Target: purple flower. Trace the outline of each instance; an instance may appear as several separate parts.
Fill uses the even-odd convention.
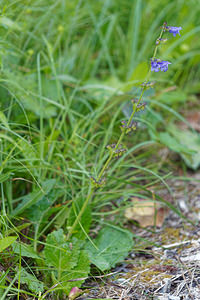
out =
[[[156,59],[152,60],[151,61],[151,71],[159,72],[159,69],[158,60]]]
[[[171,64],[170,62],[166,61],[160,61],[162,62],[158,62],[158,64],[160,68],[160,70],[166,72],[168,69],[168,65]]]
[[[156,59],[152,60],[151,61],[151,71],[153,71],[157,72],[162,71],[166,72],[168,69],[168,65],[171,64],[171,63],[167,61],[163,61]]]
[[[169,32],[173,34],[174,38],[176,35],[177,34],[179,34],[180,37],[180,32],[178,31],[182,30],[182,27],[176,27],[170,26],[166,26],[166,28]]]

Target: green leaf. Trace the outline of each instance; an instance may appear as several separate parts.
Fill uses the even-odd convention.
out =
[[[187,95],[184,91],[178,90],[174,91],[171,91],[166,93],[162,93],[159,98],[160,101],[164,103],[171,105],[169,106],[176,104],[174,103],[180,104],[178,103],[185,102],[187,99]]]
[[[20,139],[19,141],[18,139],[18,144],[21,149],[22,149],[22,153],[24,157],[25,159],[26,157],[27,163],[27,164],[31,165],[35,164],[34,163],[38,158],[35,150],[32,144],[27,141],[22,139]]]
[[[40,258],[31,246],[26,244],[15,241],[12,245],[13,252],[17,254],[20,254],[23,258],[23,256],[28,257],[35,258],[39,259]]]
[[[58,88],[61,90],[61,86],[60,82],[56,82],[55,80],[50,80],[47,76],[43,75],[42,78],[42,87],[43,93],[45,97],[59,101]],[[51,109],[49,117],[56,116],[56,111],[54,107],[52,106],[51,105]],[[47,114],[49,113],[45,112],[46,115],[49,115]],[[58,83],[58,87],[57,85]]]
[[[44,226],[47,221],[46,216],[48,212],[51,208],[52,204],[60,197],[64,195],[64,190],[57,189],[53,189],[47,196],[45,196],[35,204],[30,207],[30,208],[26,210],[26,214],[29,220],[31,220],[36,223],[37,223],[37,226],[41,220]]]
[[[181,151],[180,154],[187,166],[195,170],[200,166],[200,134],[193,132],[189,130],[184,130],[184,131],[179,129],[175,126],[171,125],[169,128],[170,133],[174,136],[178,143],[180,143],[182,147],[186,149],[189,148],[190,152]]]
[[[195,170],[200,166],[200,135],[196,132],[188,130],[184,130],[184,131],[178,128],[174,125],[169,125],[167,128],[168,132],[161,132],[158,134],[158,138],[160,142],[168,147],[172,150],[180,154],[187,166]]]
[[[90,261],[86,252],[87,251],[81,250],[80,253],[77,263],[77,264],[74,268],[69,271],[65,272],[63,272],[61,276],[62,286],[64,286],[66,290],[67,293],[69,293],[73,287],[80,287],[87,277],[90,270]],[[69,282],[74,279],[80,279],[80,280],[72,282]]]
[[[130,77],[126,83],[128,83],[121,89],[126,92],[127,91],[131,90],[131,88],[135,85],[137,85],[143,82],[145,79],[148,73],[148,68],[149,70],[148,64],[146,62],[142,62],[136,67]]]
[[[139,64],[134,70],[132,74],[129,79],[131,81],[139,80],[140,81],[144,81],[148,73],[149,67],[147,62],[143,62]]]
[[[24,75],[23,73],[16,70],[11,72],[7,70],[6,75],[9,79],[7,83],[12,93],[16,95],[20,100],[26,110],[34,113],[38,118],[42,114],[43,118],[48,118],[53,117],[57,115],[57,110],[56,106],[59,106],[58,102],[51,99],[56,94],[56,90],[52,91],[55,87],[55,82],[49,80],[49,85],[50,89],[49,96],[51,92],[53,93],[49,99],[44,95],[42,99],[42,111],[40,108],[40,100],[37,94],[38,90],[37,83],[37,73],[32,72]],[[45,91],[46,89],[49,87],[45,87]],[[42,88],[43,91],[43,85]]]
[[[64,197],[65,191],[66,193],[65,189],[61,188],[60,189],[56,187],[56,188],[52,189],[50,193],[46,196],[45,196],[35,204],[30,207],[26,210],[26,216],[29,220],[33,222],[36,231],[39,235],[43,227],[48,226],[49,220],[49,218],[57,212],[61,208],[57,207],[52,207],[53,203],[59,199],[57,198]],[[60,228],[63,226],[56,226],[58,225],[56,222],[55,226],[56,228]],[[37,235],[35,237],[37,240]],[[63,216],[58,215],[61,217]],[[65,208],[68,209],[68,207]]]
[[[73,252],[70,247],[69,243],[66,242],[65,239],[62,229],[58,229],[60,230],[54,231],[48,235],[46,241],[47,245],[45,245],[44,252],[44,254],[47,264],[54,267],[58,268],[58,272],[69,270],[74,267],[76,266],[80,251],[79,247],[76,243],[73,247]]]
[[[0,25],[5,27],[8,28],[16,30],[21,30],[21,27],[15,22],[17,21],[14,21],[7,17],[3,16],[1,17],[0,18]]]
[[[89,232],[89,231],[92,220],[91,207],[89,203],[81,217],[79,225],[78,223],[74,230],[73,236],[79,239],[83,239],[82,240],[86,238],[86,234],[84,234]],[[69,216],[67,224],[68,227],[71,227],[75,221],[77,216],[81,209],[85,199],[81,198],[78,198],[73,204],[70,210]]]
[[[12,244],[17,238],[17,236],[10,236],[0,239],[0,252],[1,252]]]
[[[54,179],[49,179],[51,180],[46,180],[42,185],[42,189],[37,188],[36,190],[23,197],[23,199],[21,203],[17,206],[15,210],[13,210],[12,214],[14,215],[18,215],[22,213],[22,212],[30,207],[42,199],[43,199],[44,196],[49,193],[54,186],[56,182],[56,180]]]
[[[96,265],[102,272],[113,267],[119,262],[120,262],[127,256],[129,251],[133,248],[133,235],[129,231],[116,227],[105,227],[100,231],[98,236],[94,242],[98,249],[97,251],[94,247],[89,241],[86,246],[86,250],[92,263]]]
[[[179,153],[193,154],[195,152],[190,148],[188,148],[188,145],[184,146],[178,141],[177,140],[176,138],[172,136],[167,132],[160,132],[158,135],[159,141],[163,144],[170,148],[172,150]]]
[[[52,266],[55,270],[52,271],[51,275],[54,280],[54,283],[58,284],[64,289],[67,294],[70,292],[71,288],[75,286],[79,287],[87,276],[89,272],[90,268],[90,264],[87,253],[83,250],[81,250],[82,242],[74,238],[70,243],[65,241],[65,237],[62,228],[58,230],[51,233],[47,236],[46,244],[44,249],[44,253],[45,261],[48,266]],[[78,279],[76,281],[72,282],[69,281],[74,279]]]
[[[43,292],[44,288],[44,284],[40,281],[33,275],[29,273],[22,267],[21,270],[20,278],[20,282],[23,284],[26,284],[31,291],[35,293]]]

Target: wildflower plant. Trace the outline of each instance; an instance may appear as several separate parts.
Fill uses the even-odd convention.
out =
[[[94,193],[95,189],[100,188],[106,183],[105,175],[107,169],[113,158],[118,158],[122,156],[126,152],[126,148],[124,147],[122,143],[124,136],[130,133],[135,131],[137,128],[137,123],[133,121],[134,116],[136,112],[140,111],[145,109],[146,103],[143,102],[143,96],[145,91],[153,86],[154,86],[155,82],[150,82],[151,71],[157,72],[162,71],[160,72],[165,72],[168,70],[168,66],[172,64],[170,62],[156,58],[157,52],[160,45],[167,42],[167,38],[163,38],[163,34],[166,32],[172,33],[174,37],[178,34],[180,35],[180,30],[182,30],[182,27],[168,26],[166,22],[162,26],[159,37],[156,39],[155,48],[150,63],[149,71],[147,75],[146,80],[141,85],[141,92],[139,98],[131,100],[132,104],[133,104],[132,108],[132,112],[130,117],[128,121],[123,120],[120,127],[121,129],[121,134],[117,142],[106,147],[109,152],[109,155],[98,175],[97,178],[91,177],[91,183],[89,189],[88,195],[83,204],[73,224],[69,230],[67,238],[70,239],[73,233],[75,228],[80,222],[80,220],[86,208]]]
[[[180,33],[181,27],[167,26],[167,23],[164,23],[162,27],[160,35],[157,39],[155,45],[153,56],[151,60],[149,71],[146,80],[141,85],[141,92],[139,98],[131,100],[132,104],[133,104],[132,108],[132,112],[130,117],[128,121],[123,120],[120,127],[121,129],[121,134],[117,142],[106,147],[109,152],[109,156],[98,175],[97,178],[90,177],[91,183],[89,190],[88,195],[75,220],[73,224],[69,230],[67,238],[69,239],[73,233],[75,228],[79,222],[88,204],[91,199],[96,188],[100,188],[106,183],[105,174],[108,167],[113,158],[118,158],[122,156],[126,152],[126,148],[122,144],[123,139],[125,135],[131,133],[137,129],[137,123],[133,121],[134,116],[136,112],[140,111],[145,109],[146,103],[144,103],[142,98],[144,94],[147,89],[152,87],[155,83],[150,81],[150,76],[152,71],[157,72],[161,71],[162,72],[166,72],[171,62],[163,60],[156,58],[157,51],[159,46],[168,40],[162,36],[166,32],[172,33],[174,37],[175,35]]]

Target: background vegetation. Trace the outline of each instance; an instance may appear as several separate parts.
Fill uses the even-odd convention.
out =
[[[1,68],[0,91],[0,151],[1,217],[0,221],[1,235],[0,245],[1,253],[0,262],[1,272],[0,283],[1,299],[19,299],[21,294],[59,298],[60,293],[54,294],[56,289],[61,287],[67,295],[74,284],[62,285],[66,280],[88,276],[89,268],[88,258],[81,245],[96,236],[98,230],[109,224],[122,228],[124,224],[124,209],[129,205],[130,195],[151,199],[152,197],[149,187],[154,186],[155,193],[163,186],[171,192],[165,179],[174,176],[175,162],[169,157],[162,156],[159,150],[166,146],[180,155],[175,165],[185,169],[185,164],[194,170],[199,167],[199,136],[192,130],[182,136],[174,121],[181,120],[186,123],[184,117],[185,111],[199,108],[198,97],[200,90],[199,78],[200,74],[200,25],[199,18],[200,8],[198,0],[157,1],[153,0],[75,0],[71,1],[63,0],[2,0],[0,20],[0,64]],[[137,132],[127,137],[124,142],[129,149],[122,159],[117,160],[112,163],[106,178],[106,185],[103,189],[97,190],[74,233],[72,243],[75,250],[69,257],[56,261],[56,255],[62,256],[60,250],[67,247],[65,236],[72,225],[87,194],[91,175],[95,177],[105,160],[105,146],[109,143],[115,142],[120,133],[119,125],[121,120],[128,118],[131,112],[129,100],[137,96],[139,90],[138,86],[145,78],[154,46],[162,25],[166,21],[170,26],[182,26],[181,37],[167,36],[169,40],[159,49],[159,57],[172,63],[169,67],[169,71],[163,74],[153,74],[152,80],[156,80],[157,84],[145,94],[144,99],[148,104],[145,112],[136,116],[139,126]],[[69,269],[57,271],[60,262],[68,264]],[[107,267],[97,266],[102,270],[113,266],[116,262],[111,262]],[[156,199],[160,201],[165,200],[157,195]],[[49,249],[52,244],[56,250]],[[101,235],[97,242],[101,243]],[[32,287],[31,282],[37,282]]]

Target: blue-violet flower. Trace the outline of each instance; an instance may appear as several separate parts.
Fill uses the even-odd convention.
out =
[[[160,66],[160,70],[166,72],[168,69],[168,65],[171,64],[170,62],[166,61],[160,61],[162,62],[158,62],[159,66]]]
[[[156,59],[152,60],[151,61],[151,71],[159,72],[159,69],[158,60]]]
[[[174,38],[176,35],[177,34],[181,35],[180,34],[180,30],[182,30],[182,27],[167,26],[166,27],[166,28],[169,32],[173,34]]]
[[[153,59],[155,60],[151,60],[151,71],[153,71],[158,72],[159,70],[162,71],[166,72],[168,69],[168,65],[172,63],[168,62],[169,61],[161,61],[157,59]]]

